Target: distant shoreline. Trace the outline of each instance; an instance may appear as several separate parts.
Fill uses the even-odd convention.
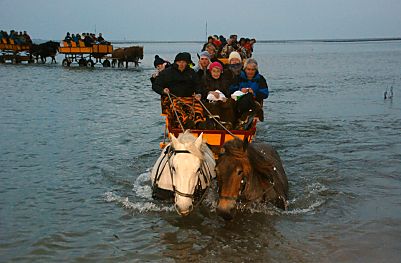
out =
[[[349,39],[311,39],[289,40],[257,40],[257,43],[289,43],[310,42],[361,42],[382,41],[400,41],[401,37],[393,37],[391,38],[371,38]],[[116,44],[137,43],[203,43],[206,41],[184,41],[186,40],[178,41],[141,41],[119,40],[115,40],[111,42]]]
[[[312,42],[316,43],[321,42],[325,43],[360,42],[369,42],[392,41],[401,41],[401,37],[392,37],[390,38],[367,38],[345,39],[310,39],[288,40],[257,40],[257,43],[293,43]],[[199,41],[179,40],[175,41],[171,40],[171,41],[166,40],[160,41],[150,41],[122,40],[111,40],[111,44],[128,44],[151,43],[203,43],[206,41]],[[49,40],[37,39],[33,39],[33,43],[43,43]]]

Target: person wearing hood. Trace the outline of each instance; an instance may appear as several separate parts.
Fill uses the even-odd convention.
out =
[[[200,79],[201,79],[206,75],[208,68],[211,63],[210,59],[210,55],[207,51],[203,51],[198,55],[199,57],[198,65],[195,66],[194,69]]]
[[[205,92],[196,73],[189,65],[192,64],[191,55],[185,51],[176,55],[173,65],[162,71],[155,80],[151,88],[158,94],[168,96],[161,96],[165,98],[162,102],[162,107],[163,113],[167,113],[169,119],[174,125],[177,122],[175,113],[179,114],[179,120],[184,126],[184,128],[195,128],[196,125],[204,120],[203,115],[203,109],[199,103],[199,101]],[[171,99],[174,105],[171,105],[170,97]],[[168,95],[172,93],[172,97]]]

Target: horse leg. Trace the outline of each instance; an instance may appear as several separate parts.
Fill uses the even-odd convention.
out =
[[[129,63],[127,59],[126,61],[126,69],[128,69],[128,63]]]

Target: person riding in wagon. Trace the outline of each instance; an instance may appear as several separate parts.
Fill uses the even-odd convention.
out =
[[[203,113],[203,109],[199,101],[202,96],[206,94],[200,83],[200,81],[196,73],[189,65],[192,64],[191,55],[185,51],[176,55],[173,65],[161,72],[152,85],[152,89],[159,94],[168,96],[162,96],[162,112],[167,114],[168,119],[173,126],[178,127],[178,122],[176,116],[177,113],[179,121],[183,126],[185,128],[195,128],[205,121]]]

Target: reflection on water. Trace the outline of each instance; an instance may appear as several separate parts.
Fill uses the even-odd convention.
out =
[[[163,138],[163,120],[160,116],[159,96],[151,91],[149,77],[153,70],[154,54],[172,60],[178,51],[189,51],[196,58],[197,44],[146,44],[144,60],[139,69],[63,68],[59,65],[0,65],[0,132],[0,252],[3,261],[42,262],[47,261],[182,262],[398,262],[401,257],[400,177],[401,142],[398,137],[401,127],[400,80],[401,42],[336,43],[283,43],[257,44],[254,55],[269,82],[271,94],[265,105],[266,121],[258,125],[257,140],[272,143],[281,155],[290,183],[290,210],[284,212],[265,204],[249,205],[231,222],[226,222],[215,214],[216,192],[210,191],[202,207],[186,218],[179,217],[171,204],[156,201],[151,198],[149,170],[159,155],[158,145]],[[383,100],[383,92],[391,86],[395,87],[393,100]]]

